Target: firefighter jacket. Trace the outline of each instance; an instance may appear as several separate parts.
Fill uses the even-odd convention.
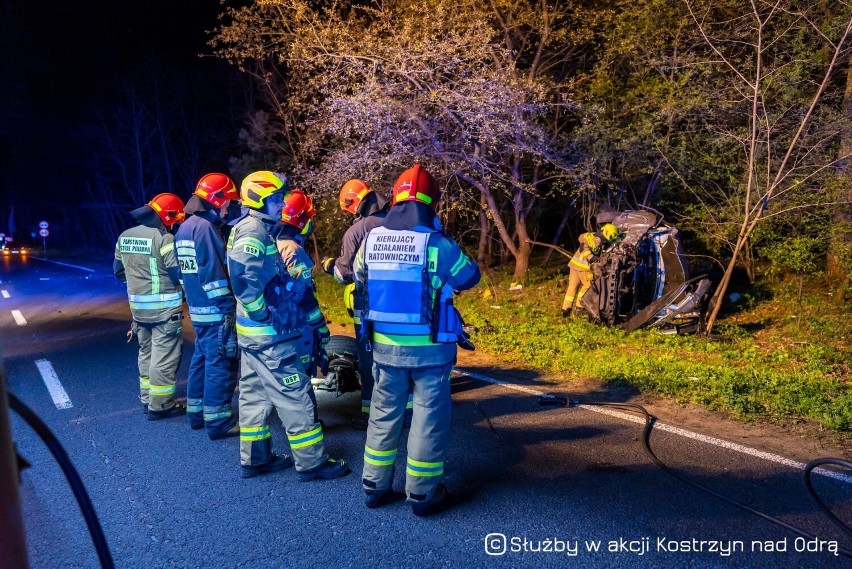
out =
[[[222,322],[224,316],[235,312],[236,301],[230,287],[228,277],[225,244],[213,224],[223,222],[213,210],[202,210],[193,213],[180,227],[175,234],[175,246],[190,316],[193,326],[204,325],[217,325]]]
[[[278,250],[269,233],[268,226],[271,222],[268,216],[251,209],[235,224],[229,236],[227,248],[229,280],[237,302],[236,311],[236,327],[239,345],[245,349],[258,351],[275,344],[297,338],[302,333],[294,326],[279,331],[274,324],[274,314],[282,293],[280,287],[279,268],[281,264]]]
[[[580,234],[578,238],[580,245],[569,262],[569,266],[576,268],[583,271],[591,271],[591,263],[595,261],[599,256],[602,243],[601,237],[591,232]]]
[[[442,232],[430,207],[414,201],[395,205],[381,226],[370,231],[356,256],[355,267],[356,287],[366,294],[366,304],[361,318],[369,323],[364,327],[371,338],[374,362],[393,367],[419,368],[440,366],[454,362],[457,348],[455,343],[433,342],[433,327],[442,289],[447,286],[456,292],[476,286],[481,276],[478,267],[453,240]]]
[[[291,277],[301,281],[309,287],[309,294],[301,303],[303,309],[306,325],[313,329],[322,327],[326,322],[318,303],[313,276],[313,262],[302,246],[293,238],[284,237],[277,239],[276,246],[286,269]]]
[[[387,214],[384,200],[373,191],[366,199],[359,210],[367,208],[367,212],[361,216],[348,228],[343,237],[340,256],[335,260],[333,274],[336,281],[342,284],[347,284],[353,282],[353,266],[355,258],[367,234],[374,228],[382,224]],[[360,307],[356,301],[356,309]]]
[[[121,233],[116,244],[113,268],[116,278],[126,283],[131,313],[134,320],[141,323],[155,323],[168,321],[173,315],[181,312],[183,296],[179,283],[179,272],[174,247],[174,237],[164,229],[139,225]]]

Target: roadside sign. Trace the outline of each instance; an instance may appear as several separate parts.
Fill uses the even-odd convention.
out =
[[[39,234],[41,237],[45,238],[49,236],[49,230],[44,228],[42,229],[40,229]]]
[[[39,224],[39,228],[45,230],[43,229],[48,229],[49,225],[47,221],[41,221]]]

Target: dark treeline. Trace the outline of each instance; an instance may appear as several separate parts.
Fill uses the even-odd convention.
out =
[[[762,268],[777,272],[824,273],[841,300],[848,285],[851,253],[849,160],[852,107],[852,5],[835,1],[652,0],[591,2],[570,0],[393,0],[353,4],[302,0],[269,0],[262,2],[226,2],[204,49],[213,67],[195,77],[183,67],[170,72],[167,57],[146,70],[114,77],[115,97],[81,117],[66,143],[76,146],[78,163],[61,165],[73,171],[77,190],[105,222],[95,229],[84,218],[76,221],[89,246],[110,243],[131,206],[167,188],[185,196],[202,173],[227,167],[236,181],[255,169],[283,168],[301,188],[316,196],[334,196],[344,180],[357,176],[384,190],[404,168],[419,160],[440,179],[446,195],[441,216],[483,265],[509,264],[521,280],[532,262],[528,238],[571,247],[578,232],[592,228],[599,209],[654,208],[686,234],[691,252],[716,258],[726,270],[716,295],[723,295],[736,266],[755,279]],[[320,247],[332,252],[343,228],[319,220]],[[334,209],[328,205],[320,211],[331,222]]]

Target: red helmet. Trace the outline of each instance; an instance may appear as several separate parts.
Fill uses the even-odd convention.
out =
[[[233,180],[225,174],[217,173],[211,173],[203,176],[199,181],[194,192],[194,194],[205,200],[216,208],[220,208],[224,206],[227,201],[239,199],[239,193]]]
[[[346,182],[341,189],[339,199],[341,210],[348,212],[353,215],[356,215],[361,202],[369,193],[373,191],[367,183],[359,179],[353,179]]]
[[[402,173],[394,184],[392,194],[392,204],[395,205],[404,201],[418,201],[437,209],[437,204],[440,197],[440,192],[434,177],[419,164],[415,165]]]
[[[301,230],[305,229],[309,221],[317,213],[310,198],[302,191],[298,189],[293,189],[284,199],[284,204],[281,211],[281,221]]]
[[[169,193],[161,193],[153,198],[147,205],[154,210],[167,228],[171,227],[175,222],[183,222],[185,218],[184,205],[183,201],[176,195]]]

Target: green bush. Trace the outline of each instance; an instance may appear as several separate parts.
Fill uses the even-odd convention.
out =
[[[493,355],[509,365],[538,369],[560,376],[565,383],[588,376],[612,383],[623,382],[642,390],[700,404],[710,409],[725,411],[740,419],[798,420],[805,417],[836,431],[852,431],[852,389],[846,376],[852,356],[852,320],[848,311],[827,306],[818,286],[812,297],[814,316],[803,315],[801,327],[790,319],[783,302],[768,294],[751,309],[736,314],[736,323],[722,321],[715,337],[667,335],[648,328],[631,333],[590,323],[581,318],[562,319],[559,308],[563,291],[560,279],[537,274],[521,292],[508,292],[509,277],[492,277],[492,297],[483,299],[484,284],[457,297],[457,304],[467,323],[477,328],[472,338],[479,351]],[[341,301],[342,287],[323,274],[316,278],[322,306],[331,320],[349,322]],[[750,327],[761,329],[760,334],[749,332]]]

